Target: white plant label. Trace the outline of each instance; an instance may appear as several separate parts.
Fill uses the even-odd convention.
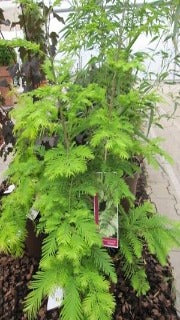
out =
[[[9,194],[13,192],[15,188],[15,185],[13,184],[9,186],[7,190],[4,191],[4,194]]]
[[[29,213],[27,217],[31,220],[34,221],[38,215],[39,213],[39,212],[32,208],[31,208]]]
[[[57,308],[58,308],[62,305],[63,299],[63,289],[61,288],[57,288],[51,296],[49,296],[47,304],[47,311]]]

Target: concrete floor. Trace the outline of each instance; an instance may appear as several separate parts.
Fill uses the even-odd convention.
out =
[[[9,156],[8,155],[7,160],[5,163],[1,157],[0,160],[0,185],[4,179],[6,174],[6,170],[8,169],[8,166],[12,158],[13,157]]]
[[[174,161],[174,165],[171,165],[161,159],[160,161],[165,171],[161,170],[157,171],[153,170],[150,166],[147,166],[148,178],[148,190],[152,201],[156,206],[158,212],[168,217],[177,221],[180,221],[180,104],[177,108],[175,115],[172,119],[168,119],[164,117],[161,122],[164,128],[163,130],[156,128],[152,128],[150,135],[152,137],[160,136],[165,139],[162,145],[165,150],[171,155]],[[180,316],[180,249],[175,249],[170,254],[170,259],[173,269],[174,276],[175,280],[176,296],[176,307]],[[169,85],[163,86],[162,95],[166,100],[166,102],[160,103],[159,110],[160,114],[162,115],[168,112],[172,114],[173,108],[173,100],[171,95],[177,96],[180,92],[180,84],[172,86]]]

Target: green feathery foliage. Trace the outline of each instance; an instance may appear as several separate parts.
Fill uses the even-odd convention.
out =
[[[150,253],[155,254],[162,265],[167,264],[167,256],[171,247],[179,247],[180,243],[180,234],[179,223],[174,222],[163,216],[157,214],[153,205],[146,201],[142,206],[130,209],[128,215],[124,212],[121,218],[120,233],[120,252],[123,257],[124,262],[123,265],[123,269],[127,278],[129,278],[133,287],[137,292],[138,295],[145,294],[149,288],[149,285],[147,279],[143,262],[143,250],[145,245],[146,245]]]
[[[26,221],[29,213],[32,208],[39,212],[38,218],[35,222],[37,233],[43,233],[42,255],[38,271],[34,276],[30,286],[31,290],[26,299],[25,309],[30,319],[36,319],[36,315],[43,299],[54,292],[57,287],[63,288],[64,294],[63,305],[60,311],[60,320],[111,320],[115,304],[114,298],[109,291],[110,281],[116,282],[116,275],[111,259],[106,250],[102,248],[102,237],[94,221],[93,210],[93,198],[97,193],[100,199],[107,204],[103,224],[113,219],[114,210],[118,205],[120,245],[119,252],[124,262],[123,270],[138,295],[146,293],[149,288],[143,262],[143,249],[145,245],[151,253],[156,255],[161,264],[165,264],[168,251],[172,246],[179,246],[179,226],[161,216],[155,214],[153,207],[148,203],[136,208],[134,204],[134,198],[125,179],[140,171],[136,160],[144,158],[157,167],[157,155],[168,157],[160,147],[157,139],[149,139],[144,132],[145,124],[150,130],[150,125],[157,120],[155,115],[158,98],[154,92],[147,92],[142,89],[142,84],[138,77],[138,72],[144,70],[143,62],[145,54],[132,53],[131,48],[141,33],[152,33],[159,35],[161,27],[165,28],[164,19],[167,13],[164,3],[155,10],[154,5],[145,3],[138,9],[117,1],[105,11],[102,1],[90,0],[80,0],[80,6],[74,1],[74,13],[69,17],[67,26],[64,31],[65,41],[59,46],[65,57],[58,63],[52,55],[46,57],[43,68],[48,84],[42,87],[22,95],[17,106],[12,113],[12,117],[15,121],[15,134],[17,139],[14,158],[8,171],[9,179],[16,187],[13,193],[3,199],[0,215],[0,250],[16,255],[22,254],[26,235]],[[74,70],[71,58],[81,49],[95,49],[99,51],[81,71]],[[10,47],[23,46],[34,52],[40,52],[37,44],[18,39],[11,42],[0,40],[1,45]],[[126,199],[129,205],[129,211],[124,212],[122,199]],[[123,30],[119,25],[118,14],[123,15]],[[98,172],[102,173],[104,179],[99,179]]]

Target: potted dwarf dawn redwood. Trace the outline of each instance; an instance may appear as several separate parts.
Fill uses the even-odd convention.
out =
[[[8,67],[15,63],[16,63],[16,52],[12,49],[8,48],[4,46],[0,46],[0,89],[1,95],[3,99],[3,106],[12,106],[14,102],[13,99],[13,97],[9,95],[10,89],[12,85],[13,81],[13,80],[8,69]]]
[[[148,249],[162,265],[166,264],[167,253],[170,248],[179,245],[179,229],[175,223],[155,213],[154,207],[148,202],[138,207],[134,203],[134,197],[127,186],[126,177],[137,173],[136,157],[142,157],[157,165],[156,155],[166,155],[156,141],[144,137],[142,128],[146,120],[156,98],[152,92],[148,93],[141,88],[142,80],[138,81],[137,74],[142,67],[142,53],[134,54],[131,49],[139,34],[144,32],[151,33],[152,29],[157,32],[164,20],[159,21],[159,16],[168,12],[161,7],[154,11],[151,5],[143,5],[143,10],[138,11],[139,7],[130,12],[130,8],[117,1],[105,10],[101,1],[91,0],[91,7],[88,1],[82,0],[80,8],[75,1],[74,7],[75,13],[71,15],[65,33],[65,41],[60,45],[65,58],[57,62],[49,47],[43,68],[48,84],[21,96],[17,109],[13,111],[12,116],[15,121],[15,132],[17,140],[15,156],[9,170],[9,178],[16,188],[9,196],[3,199],[0,220],[0,250],[17,256],[22,255],[27,234],[26,222],[31,212],[39,215],[32,217],[37,233],[44,236],[39,268],[32,281],[25,305],[25,311],[30,319],[37,319],[37,315],[42,299],[54,293],[57,288],[62,289],[64,298],[60,314],[60,320],[114,320],[113,312],[118,303],[109,289],[111,284],[117,282],[117,275],[109,251],[103,248],[100,223],[110,236],[114,234],[114,220],[118,220],[116,233],[118,246],[115,257],[119,262],[118,269],[122,270],[137,295],[144,295],[150,290],[144,259],[144,247]],[[72,58],[83,48],[98,50],[84,68],[85,79],[78,81],[79,73],[73,66]],[[125,212],[121,202],[125,198],[129,200],[129,206]],[[118,16],[119,10],[124,20],[120,22],[123,29],[119,29]],[[149,11],[154,14],[149,19]],[[142,29],[142,20],[145,25]]]

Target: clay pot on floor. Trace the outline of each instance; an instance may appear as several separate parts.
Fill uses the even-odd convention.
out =
[[[39,86],[39,87],[43,87],[47,85],[48,85],[48,80],[42,80]]]
[[[13,82],[12,78],[8,70],[8,67],[6,66],[0,66],[0,95],[1,95],[4,101],[3,106],[8,107],[13,106],[14,104],[14,97],[8,93],[10,93],[10,87],[12,86]],[[10,86],[6,86],[7,83]],[[3,85],[1,85],[2,81],[3,83]]]

